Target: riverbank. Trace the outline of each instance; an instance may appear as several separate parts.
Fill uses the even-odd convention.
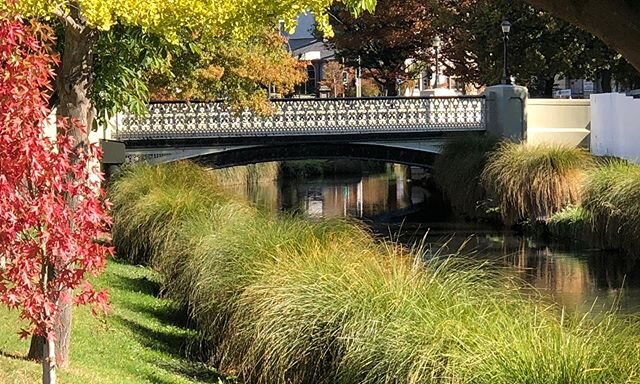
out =
[[[189,346],[197,337],[196,331],[185,326],[183,314],[177,306],[169,300],[158,298],[159,276],[148,268],[109,261],[105,272],[92,282],[98,287],[107,287],[110,293],[111,309],[105,321],[94,317],[88,308],[74,308],[72,337],[71,366],[58,372],[61,383],[78,384],[93,383],[115,384],[130,383],[210,383],[227,384],[235,382],[220,376],[209,366],[187,358]],[[2,308],[0,312],[0,383],[7,384],[37,383],[41,381],[41,363],[24,360],[30,341],[20,341],[17,333],[19,321],[15,312]]]
[[[369,232],[352,223],[343,221],[307,221],[293,217],[273,217],[223,193],[210,173],[185,163],[160,167],[142,166],[132,170],[113,186],[114,218],[114,240],[121,254],[150,263],[164,276],[163,292],[187,308],[210,352],[210,361],[225,371],[234,371],[248,383],[379,383],[397,381],[408,383],[441,382],[471,383],[560,382],[569,378],[576,383],[622,382],[639,376],[640,331],[636,322],[625,322],[612,315],[571,317],[535,295],[530,297],[521,292],[518,280],[461,257],[433,256],[425,261],[420,250],[374,240]]]
[[[632,256],[639,256],[640,220],[640,166],[623,160],[593,158],[587,151],[577,148],[520,144],[506,142],[500,143],[490,137],[456,140],[444,148],[444,158],[435,164],[435,178],[454,209],[459,215],[475,220],[500,219],[501,224],[509,226],[516,225],[524,231],[572,243],[581,243],[586,246],[621,250]],[[447,182],[451,175],[466,175],[467,185],[463,188],[453,182]],[[452,161],[443,161],[447,159],[459,159]]]

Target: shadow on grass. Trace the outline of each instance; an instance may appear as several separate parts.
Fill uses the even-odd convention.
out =
[[[158,297],[160,293],[161,287],[159,282],[149,279],[144,276],[134,278],[118,274],[114,274],[110,280],[109,285],[110,287],[148,295],[154,297]]]
[[[140,343],[149,349],[159,351],[175,358],[184,358],[186,355],[186,347],[195,339],[195,335],[191,332],[181,332],[177,329],[157,330],[118,315],[112,315],[112,319],[132,331],[136,338]]]
[[[186,310],[172,303],[168,303],[162,306],[155,306],[142,303],[132,302],[127,302],[122,304],[123,307],[133,312],[147,314],[162,324],[167,325],[174,326],[190,330],[193,330],[193,324],[189,319]]]
[[[5,350],[0,349],[0,356],[12,359],[18,360],[31,362],[35,363],[39,363],[37,360],[31,359],[24,355],[17,354],[4,351]]]
[[[161,352],[171,357],[172,360],[161,360],[155,359],[149,362],[163,370],[193,380],[216,383],[235,383],[235,381],[221,375],[213,368],[208,366],[201,361],[203,353],[198,345],[198,338],[195,332],[173,328],[165,330],[157,330],[114,314],[113,319],[133,332],[135,338],[148,349]],[[148,378],[151,382],[158,383],[169,382],[159,377],[154,375]]]
[[[215,369],[207,366],[203,363],[187,362],[182,362],[178,363],[159,363],[158,367],[174,374],[196,381],[208,383],[237,383],[236,379],[227,377],[219,374]],[[148,376],[148,378],[151,382],[158,383],[170,383],[154,374]]]
[[[147,320],[128,318],[124,316],[114,314],[110,316],[113,320],[131,331],[140,344],[151,350],[158,351],[170,357],[166,360],[156,359],[149,362],[160,369],[192,380],[215,383],[236,383],[221,375],[214,369],[202,362],[208,354],[199,342],[199,338],[196,332],[188,327],[189,323],[187,313],[176,305],[167,300],[158,305],[156,301],[146,299],[142,300],[124,300],[118,305],[127,310],[140,315]],[[160,290],[160,284],[144,276],[140,277],[133,277],[115,274],[110,277],[109,287],[158,299]],[[151,375],[148,380],[155,383],[169,382],[158,375]]]

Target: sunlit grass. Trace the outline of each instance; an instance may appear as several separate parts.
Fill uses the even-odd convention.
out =
[[[607,160],[587,174],[583,190],[584,197],[583,206],[591,215],[592,225],[604,243],[612,247],[621,248],[635,254],[640,254],[640,166],[623,160]]]
[[[424,261],[419,250],[410,250],[393,243],[376,241],[365,229],[347,221],[307,221],[294,217],[273,217],[250,206],[221,195],[210,185],[198,192],[203,175],[192,169],[199,178],[192,184],[186,179],[168,189],[165,176],[152,188],[130,201],[114,195],[115,204],[115,222],[126,217],[130,223],[117,244],[153,249],[150,261],[165,277],[164,293],[186,307],[210,351],[210,361],[226,372],[236,372],[245,382],[270,384],[337,383],[628,383],[640,381],[640,332],[637,321],[623,322],[613,314],[575,318],[536,297],[524,296],[518,281],[459,255],[443,256]],[[150,215],[137,205],[150,200],[163,200]],[[135,190],[135,170],[119,182],[131,186],[114,192]],[[146,236],[147,228],[160,228],[171,236]],[[172,174],[171,166],[158,168],[152,172]],[[184,202],[199,195],[206,196],[206,202]],[[138,241],[127,240],[128,236],[138,236]]]
[[[123,265],[115,262],[109,262],[105,273],[95,281],[96,286],[108,288],[111,295],[111,310],[106,322],[91,315],[88,308],[78,308],[74,310],[70,367],[59,372],[60,383],[115,383],[224,383],[233,381],[225,381],[211,368],[187,358],[186,348],[196,336],[195,331],[183,327],[183,318],[176,305],[170,301],[157,298],[158,276],[147,268]],[[20,341],[17,334],[19,324],[16,313],[2,308],[0,312],[0,384],[40,383],[41,366],[37,363],[22,359],[29,347],[28,341]]]
[[[578,205],[581,200],[581,187],[585,171],[594,165],[590,154],[582,149],[569,147],[521,144],[504,141],[490,156],[482,173],[483,184],[498,199],[503,219],[506,223],[514,223],[524,219],[545,220],[555,213],[570,205]]]

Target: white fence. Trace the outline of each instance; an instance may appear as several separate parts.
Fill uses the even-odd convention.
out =
[[[606,155],[619,157],[640,163],[640,100],[621,94],[612,93],[610,94],[599,94],[591,95],[592,120],[591,127],[591,150],[593,154],[602,156]]]

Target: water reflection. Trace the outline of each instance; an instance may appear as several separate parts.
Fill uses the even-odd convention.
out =
[[[355,179],[339,178],[314,180],[298,183],[282,183],[282,209],[301,212],[313,217],[325,217],[329,218],[338,217],[373,218],[380,215],[387,215],[424,202],[424,193],[418,188],[411,188],[405,176],[399,175],[377,174]]]
[[[494,229],[473,224],[461,223],[443,216],[442,203],[437,195],[431,194],[411,180],[410,171],[406,167],[392,166],[384,173],[305,180],[301,178],[294,178],[268,184],[251,184],[242,191],[244,197],[271,211],[295,212],[312,217],[341,217],[346,216],[364,219],[376,231],[407,243],[417,242],[425,236],[430,249],[444,247],[444,252],[454,252],[464,245],[463,251],[472,257],[493,262],[504,267],[517,274],[526,282],[568,309],[584,312],[592,308],[597,311],[619,307],[623,312],[640,313],[640,261],[605,252],[590,250],[567,249],[561,246],[539,243],[519,236],[511,232],[498,232]]]
[[[263,207],[270,209],[275,208],[274,201],[277,201],[277,208],[281,210],[301,213],[311,217],[350,217],[372,219],[406,215],[406,210],[417,209],[425,201],[427,193],[423,188],[412,186],[407,167],[396,166],[389,168],[388,172],[375,174],[356,176],[348,176],[312,179],[294,179],[282,180],[277,184],[261,184],[252,189],[246,191],[245,197]],[[273,196],[272,201],[265,200],[265,196]]]
[[[512,232],[494,232],[478,226],[477,234],[472,234],[473,228],[465,228],[447,236],[441,228],[427,235],[428,243],[435,247],[446,247],[445,252],[453,253],[460,249],[465,254],[477,259],[508,267],[509,271],[516,274],[528,284],[569,310],[581,313],[589,311],[599,312],[614,309],[627,313],[640,313],[640,261],[611,252],[583,249],[568,249],[560,245],[540,243],[520,236]]]

